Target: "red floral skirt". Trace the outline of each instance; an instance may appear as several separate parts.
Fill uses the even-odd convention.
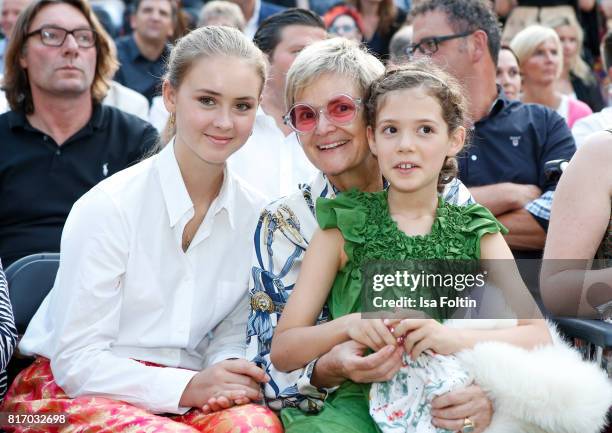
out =
[[[271,410],[263,406],[252,404],[237,406],[218,412],[206,414],[199,410],[193,409],[183,415],[159,416],[127,403],[106,398],[91,396],[83,396],[72,399],[55,383],[48,359],[39,357],[34,363],[19,374],[11,386],[3,402],[4,423],[1,427],[7,432],[26,433],[105,433],[130,432],[163,433],[167,432],[188,433],[283,433],[282,424]],[[27,415],[39,415],[39,424],[28,424],[34,421],[34,417],[24,416],[17,418],[13,417],[10,424],[6,424],[6,412]],[[53,419],[44,417],[44,414],[66,414],[65,423],[53,423]]]

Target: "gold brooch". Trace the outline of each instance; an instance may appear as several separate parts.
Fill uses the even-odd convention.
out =
[[[262,291],[258,291],[252,295],[250,300],[251,306],[253,310],[271,313],[275,310],[273,301],[269,295]]]

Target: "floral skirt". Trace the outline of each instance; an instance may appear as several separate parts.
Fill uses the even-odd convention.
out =
[[[25,433],[119,433],[135,432],[158,433],[198,433],[283,433],[282,425],[274,413],[267,408],[253,404],[238,406],[210,414],[204,414],[201,410],[193,409],[183,415],[159,416],[127,403],[106,398],[91,396],[71,398],[57,385],[53,377],[48,359],[39,357],[34,363],[19,374],[11,386],[5,398],[2,409],[5,424],[0,427],[8,432]],[[10,423],[6,424],[6,412],[40,416],[37,420],[40,424],[27,424],[33,421],[34,417],[25,416],[21,419],[12,418]],[[59,423],[57,419],[45,418],[43,414],[67,414],[65,422]]]

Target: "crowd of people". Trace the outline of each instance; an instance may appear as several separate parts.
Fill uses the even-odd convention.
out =
[[[612,403],[612,384],[602,369],[580,359],[545,318],[550,315],[599,318],[598,305],[612,302],[612,178],[612,113],[606,85],[612,78],[612,33],[591,31],[602,12],[595,1],[437,0],[189,0],[0,0],[0,114],[0,366],[1,414],[66,414],[65,423],[3,423],[8,432],[326,432],[385,433],[602,432]],[[484,292],[502,291],[515,315],[488,321],[459,320],[455,308],[416,308],[427,316],[366,317],[365,269],[373,262],[482,260],[505,264],[490,269],[493,281]],[[54,285],[22,335],[17,335],[4,270],[30,254],[60,252],[59,267]],[[455,294],[419,287],[404,296],[425,304]],[[32,361],[13,378],[5,373],[14,351]],[[526,277],[520,259],[543,259],[541,275]],[[506,365],[502,379],[484,372]],[[535,381],[543,397],[529,397]],[[593,305],[592,287],[601,299]]]

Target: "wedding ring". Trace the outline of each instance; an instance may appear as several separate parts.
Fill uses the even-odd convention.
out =
[[[474,422],[468,417],[464,419],[464,423],[463,427],[461,431],[463,433],[473,433],[475,429],[476,426]]]

